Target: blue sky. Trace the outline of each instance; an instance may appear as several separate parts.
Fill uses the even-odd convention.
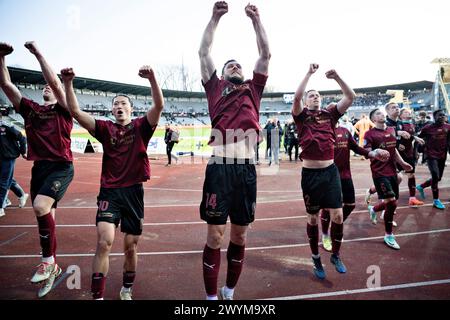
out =
[[[433,58],[450,56],[450,41],[443,40],[448,33],[448,14],[450,10],[450,1],[438,0],[418,1],[387,0],[369,1],[344,0],[340,1],[324,0],[307,1],[287,0],[261,0],[252,2],[260,9],[261,18],[268,34],[272,54],[268,85],[275,91],[294,91],[307,70],[309,63],[316,62],[321,66],[317,74],[311,79],[310,86],[321,90],[338,88],[334,82],[325,78],[324,72],[334,67],[353,88],[423,80],[434,80],[436,66],[429,63]],[[7,59],[7,64],[38,70],[39,65],[23,46],[26,41],[35,40],[55,70],[68,66],[73,67],[79,76],[136,84],[146,85],[146,81],[136,76],[140,65],[149,64],[158,72],[172,65],[179,65],[183,62],[193,78],[199,79],[199,65],[197,53],[203,31],[210,18],[214,1],[204,0],[191,1],[171,0],[160,1],[148,0],[111,1],[93,0],[52,1],[48,0],[0,0],[0,40],[12,44],[16,50]],[[245,15],[244,8],[248,1],[230,0],[229,11],[222,19],[218,27],[212,53],[216,67],[220,69],[224,61],[234,57],[242,63],[246,76],[250,78],[257,56],[256,40],[250,19]],[[199,80],[194,90],[201,90]]]

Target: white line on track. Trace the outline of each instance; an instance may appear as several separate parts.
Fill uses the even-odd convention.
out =
[[[150,187],[144,187],[144,190],[155,191],[162,191],[167,192],[165,191],[178,192],[202,192],[202,189],[196,189],[174,188],[170,188]],[[258,193],[271,193],[278,194],[276,193],[291,194],[301,194],[301,189],[298,187],[293,190],[257,190]],[[76,181],[76,183],[87,185],[92,185],[100,187],[99,182],[92,182]],[[442,180],[438,188],[442,189],[450,187],[450,184],[444,184]],[[354,190],[355,192],[364,191],[364,193],[358,195],[365,195],[366,188],[359,188]],[[405,191],[409,190],[408,187],[401,187],[399,191]],[[159,176],[156,178],[160,178]]]
[[[183,207],[198,207],[200,204],[200,202],[195,202],[195,203],[173,204],[148,205],[144,205],[145,208],[160,208]],[[292,199],[269,200],[265,200],[257,201],[257,205],[264,204],[280,203],[291,202],[304,202],[303,198],[298,197],[300,198]],[[58,206],[58,209],[97,209],[97,206]],[[364,193],[354,195],[357,197],[364,196],[365,196],[365,193]],[[32,209],[32,207],[25,207],[22,209]]]
[[[176,191],[185,192],[201,192],[204,190],[200,189],[189,189],[167,188],[145,187],[144,188],[145,190],[164,191],[171,191],[178,192]],[[256,192],[261,193],[291,193],[300,194],[302,190],[298,189],[294,189],[296,190],[259,190]],[[365,195],[365,190],[366,192],[367,188],[359,188],[354,190],[357,192],[360,191],[364,191],[364,193],[358,195]],[[450,185],[442,184],[438,187],[441,189],[445,188],[450,187]],[[410,189],[407,187],[402,187],[401,186],[400,191],[406,191]]]
[[[205,224],[205,221],[181,221],[177,222],[170,222],[148,223],[144,223],[144,226],[160,226],[183,225],[188,225]],[[307,215],[302,215],[298,216],[293,216],[277,217],[263,218],[255,219],[255,222],[268,221],[288,220],[295,219],[300,219],[307,218]],[[95,224],[58,224],[57,226],[58,228],[81,227],[95,227]],[[0,225],[0,229],[3,228],[35,228],[37,225]],[[368,213],[368,210],[357,210],[352,212],[352,215],[358,213]],[[397,210],[408,209],[415,209],[417,208],[412,208],[408,206],[401,206],[396,208]],[[432,206],[432,204],[425,204],[419,207],[428,207]],[[443,204],[450,204],[450,202],[443,202]]]
[[[189,254],[199,254],[203,253],[203,250],[191,250],[189,251],[177,251],[155,252],[139,252],[138,255],[141,256],[172,255]],[[252,251],[274,249],[281,249],[297,247],[304,247],[309,246],[309,243],[301,243],[297,244],[285,245],[272,246],[256,247],[252,247],[246,248],[246,251]],[[396,238],[430,234],[450,232],[450,229],[440,229],[434,230],[410,233],[396,234]],[[31,258],[38,258],[42,255],[0,255],[0,259],[8,259]],[[93,257],[94,253],[74,253],[70,254],[58,254],[58,258],[67,257]],[[359,238],[351,239],[345,239],[345,242],[358,242],[374,240],[383,239],[385,236],[378,236],[376,237]],[[110,256],[123,256],[123,253],[111,253]],[[222,252],[226,252],[227,249],[221,249]]]
[[[1,243],[0,242],[0,247],[11,243],[21,237],[27,234],[28,234],[28,232],[24,232],[16,236],[11,239],[8,240]]]
[[[394,290],[427,286],[439,285],[444,284],[450,284],[450,279],[445,279],[441,280],[438,280],[422,282],[408,283],[386,286],[372,288],[368,288],[349,290],[338,291],[321,293],[292,296],[282,297],[276,297],[272,298],[262,299],[260,300],[294,300],[309,299],[329,297],[365,293],[370,293],[383,291]]]

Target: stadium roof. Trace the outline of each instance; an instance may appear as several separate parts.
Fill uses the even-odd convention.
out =
[[[412,82],[408,83],[398,84],[379,86],[373,87],[359,88],[353,89],[357,93],[386,93],[387,90],[400,90],[409,91],[407,90],[416,91],[425,89],[430,90],[432,89],[434,83],[430,81],[422,80],[424,81]],[[340,90],[335,90],[331,91],[320,91],[320,93],[325,95],[328,94],[340,94],[343,92]]]
[[[133,95],[137,95],[148,96],[150,91],[150,87],[128,84],[102,80],[78,77],[74,78],[74,87],[78,89],[86,89],[94,91],[100,91]],[[46,82],[41,71],[37,71],[13,67],[8,67],[10,73],[11,79],[13,83],[39,84],[44,85]],[[186,98],[205,98],[205,92],[188,92],[172,90],[163,90],[163,94],[165,97]]]
[[[137,95],[148,96],[150,91],[149,87],[108,81],[88,78],[76,77],[74,80],[74,87],[78,89],[87,89],[95,91],[102,91],[127,94],[132,95]],[[409,90],[414,91],[432,88],[434,82],[428,81],[420,81],[408,83],[353,89],[357,93],[384,93],[388,90]],[[37,71],[13,67],[8,67],[10,73],[11,79],[13,83],[40,84],[42,85],[46,83],[41,71]],[[163,90],[163,94],[165,98],[171,97],[174,98],[206,98],[205,92],[191,92],[171,90]],[[263,98],[281,98],[287,92],[276,92],[272,93],[264,93]],[[340,90],[332,90],[330,91],[319,91],[324,95],[342,94]]]

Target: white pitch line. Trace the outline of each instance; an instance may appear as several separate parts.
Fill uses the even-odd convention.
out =
[[[5,241],[1,243],[0,242],[0,247],[8,244],[11,243],[21,237],[27,234],[29,232],[24,232],[16,236],[11,239]]]
[[[144,187],[144,190],[155,191],[161,191],[184,192],[201,192],[204,190],[200,189],[194,189],[174,188],[170,188],[148,187]],[[297,188],[293,190],[257,190],[258,193],[275,193],[273,194],[281,193],[285,194],[288,193],[301,194],[301,192],[300,188]],[[87,185],[94,185],[100,187],[99,183],[85,182],[81,181],[77,181],[77,183]],[[366,192],[367,188],[358,188],[360,189],[355,189],[356,193],[358,191],[364,191],[364,193],[362,194],[357,194],[360,195],[365,195],[365,190]],[[450,187],[450,185],[444,184],[442,182],[439,188],[442,189]],[[402,187],[398,190],[401,191],[405,191],[409,190],[408,187]],[[158,176],[154,178],[161,178]]]
[[[144,226],[158,226],[185,225],[189,225],[204,224],[204,221],[182,221],[178,222],[170,222],[148,223],[144,223]],[[255,219],[255,222],[284,220],[299,219],[307,218],[307,215],[302,215],[298,216],[291,216],[279,217],[263,218]],[[63,224],[55,226],[59,228],[80,227],[95,227],[95,224]],[[0,225],[0,228],[35,228],[37,225]],[[368,210],[357,210],[352,212],[352,215],[358,213],[368,213]],[[408,206],[400,206],[395,210],[408,209],[412,208]],[[428,207],[434,204],[425,204],[419,207]],[[443,202],[443,204],[450,204],[450,202]]]
[[[160,208],[183,207],[197,207],[200,205],[200,201],[193,203],[176,204],[152,205],[144,205],[144,208]],[[302,195],[301,191],[298,191],[299,197],[294,199],[267,200],[257,201],[257,205],[262,204],[280,203],[291,202],[302,202],[305,200],[300,196]],[[58,208],[63,209],[97,209],[97,206],[58,206]],[[355,194],[355,197],[365,196],[365,192],[363,193]],[[401,188],[400,191],[407,191],[407,188]],[[32,209],[32,207],[25,207],[21,209]],[[443,204],[449,203],[448,201]],[[444,188],[440,188],[441,191]]]
[[[139,252],[137,256],[146,256],[167,255],[190,254],[199,254],[203,253],[203,250],[191,250],[189,251],[178,251],[156,252]],[[273,249],[281,249],[297,247],[304,247],[309,246],[309,243],[298,243],[300,244],[284,245],[272,246],[256,247],[252,247],[246,248],[246,251],[253,251]],[[450,229],[440,229],[438,230],[434,230],[418,232],[411,233],[397,234],[396,235],[397,238],[411,236],[437,233],[450,232]],[[38,258],[42,255],[0,255],[0,259],[7,259],[30,258]],[[94,253],[75,253],[71,254],[57,254],[58,258],[65,257],[93,257]],[[345,239],[344,243],[345,242],[356,242],[383,239],[385,236],[376,236],[378,237],[373,237],[350,239]],[[111,253],[110,256],[123,256],[123,253]],[[221,249],[221,252],[226,252],[228,249]]]
[[[438,280],[422,282],[409,283],[378,287],[372,288],[368,288],[348,290],[329,292],[313,294],[299,295],[295,296],[279,297],[269,298],[260,300],[296,300],[309,299],[329,297],[335,296],[356,294],[365,293],[370,293],[383,291],[394,290],[409,288],[428,286],[444,284],[450,284],[450,279],[444,279],[442,280]]]
[[[172,191],[177,192],[175,191],[186,192],[201,192],[204,190],[200,189],[185,189],[167,188],[145,187],[144,188],[145,190],[166,191]],[[301,189],[298,189],[294,190],[259,190],[256,192],[261,193],[301,193]],[[358,195],[365,195],[365,190],[366,192],[367,188],[358,188],[360,189],[355,189],[355,191],[364,191],[364,193]],[[445,188],[450,187],[450,185],[445,185],[443,184],[439,186],[440,190]],[[401,191],[407,191],[410,189],[407,187],[402,187],[398,190]]]
[[[144,226],[165,226],[170,225],[168,226],[175,225],[193,225],[200,224],[204,225],[206,223],[203,221],[183,221],[179,222],[171,222],[149,223],[144,223]],[[299,219],[308,217],[304,215],[305,216],[289,216],[283,217],[265,218],[257,219],[254,221],[273,221],[282,220]],[[95,227],[95,224],[63,224],[55,226],[58,228],[82,227]],[[0,225],[0,228],[35,228],[37,225]]]

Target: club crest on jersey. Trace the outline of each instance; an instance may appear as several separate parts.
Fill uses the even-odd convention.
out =
[[[237,85],[233,85],[227,86],[223,89],[222,94],[222,96],[226,96],[233,92],[233,91],[240,90],[250,89],[250,88],[249,84],[245,83],[243,84],[235,86]]]
[[[53,181],[52,188],[51,188],[53,192],[54,190],[55,194],[57,192],[61,189],[61,182],[59,181]]]
[[[110,140],[111,145],[114,146],[117,144],[117,139],[115,137],[111,137]]]
[[[305,120],[304,122],[307,123],[312,123],[316,122],[316,120],[315,116],[308,116]]]

